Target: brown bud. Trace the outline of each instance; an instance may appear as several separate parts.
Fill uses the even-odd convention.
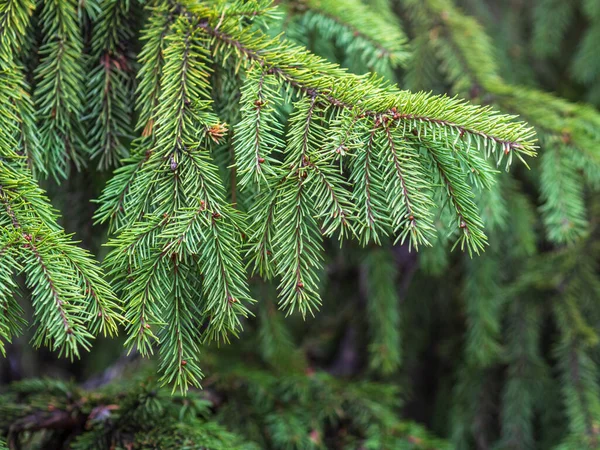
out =
[[[342,155],[345,155],[346,151],[347,151],[347,147],[343,146],[345,145],[340,145],[340,146],[336,148],[335,152]]]
[[[259,157],[258,160],[259,163],[261,164],[265,162],[265,159],[263,157]]]
[[[152,119],[150,119],[146,124],[143,130],[142,135],[144,137],[150,136],[151,135],[153,130],[154,120]]]
[[[187,365],[187,361],[186,360],[182,360],[181,362],[181,366],[185,366]]]
[[[227,125],[225,124],[217,123],[207,129],[207,133],[212,140],[216,143],[218,143],[228,131]]]

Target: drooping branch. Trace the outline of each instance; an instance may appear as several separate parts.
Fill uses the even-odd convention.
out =
[[[230,32],[223,31],[224,26],[217,28],[205,19],[198,24],[214,41],[215,52],[223,45],[233,49],[247,60],[264,68],[268,73],[273,74],[289,85],[309,96],[313,94],[318,95],[318,100],[339,108],[359,111],[359,115],[378,117],[387,117],[396,121],[417,125],[426,124],[447,129],[460,136],[467,134],[477,136],[500,146],[504,153],[513,150],[532,157],[535,153],[532,129],[523,126],[516,127],[511,123],[512,117],[496,114],[489,109],[468,105],[460,100],[421,94],[412,94],[397,90],[374,78],[349,74],[335,65],[329,64],[305,51],[284,41],[270,39],[258,32],[235,35]],[[297,54],[297,58],[292,60],[288,54]]]

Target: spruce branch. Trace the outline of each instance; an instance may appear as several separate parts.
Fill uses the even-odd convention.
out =
[[[24,261],[24,266],[27,277],[27,285],[32,291],[37,328],[33,341],[36,348],[45,345],[49,346],[54,350],[60,349],[61,353],[65,353],[70,358],[79,357],[79,349],[89,350],[92,335],[85,327],[85,306],[79,292],[70,292],[72,285],[68,281],[63,279],[62,273],[56,270],[60,265],[60,257],[50,250],[43,249],[44,239],[40,239],[40,246],[36,243],[38,236],[25,235],[23,243],[19,243],[28,253]]]
[[[12,278],[17,273],[25,273],[26,285],[31,291],[36,329],[34,345],[38,346],[46,344],[72,358],[79,355],[79,350],[88,348],[94,335],[100,332],[112,334],[116,331],[116,323],[120,321],[120,305],[88,254],[76,247],[73,243],[56,224],[57,217],[48,200],[35,182],[26,164],[30,164],[36,168],[40,168],[39,145],[35,138],[31,105],[25,87],[19,79],[21,72],[11,61],[2,60],[3,72],[0,81],[1,90],[0,103],[2,110],[2,138],[0,142],[0,202],[3,213],[0,219],[3,227],[2,242],[6,244],[2,250],[3,266],[2,276],[4,288],[1,293],[4,310],[1,337],[6,340],[18,333],[24,321],[21,308],[13,296],[16,285]],[[19,17],[23,25],[14,24],[16,19],[3,17],[5,23],[12,21],[18,31],[28,21],[28,13],[24,10]],[[12,3],[4,13],[9,15]],[[21,43],[13,45],[17,50]]]
[[[16,54],[21,50],[27,33],[26,32],[29,26],[30,18],[35,8],[35,2],[31,0],[8,0],[0,5],[0,64],[4,70],[5,65],[17,62]]]
[[[248,237],[246,256],[249,260],[252,267],[252,273],[257,273],[267,280],[273,278],[276,272],[275,264],[273,260],[273,242],[275,231],[275,215],[278,202],[278,196],[272,193],[279,191],[279,185],[283,184],[287,179],[284,175],[277,184],[261,191],[257,195],[251,209],[248,214],[251,219],[249,226],[251,232]]]
[[[542,157],[541,164],[541,193],[544,204],[540,209],[547,231],[547,235],[551,241],[559,243],[573,243],[586,234],[588,227],[583,191],[582,179],[572,162],[563,156],[568,149],[558,147],[547,150]]]
[[[85,89],[83,55],[83,44],[77,14],[79,5],[74,1],[56,2],[47,0],[43,5],[40,18],[44,39],[39,51],[40,61],[35,74],[37,84],[33,93],[40,127],[40,145],[45,149],[45,164],[48,172],[56,178],[65,178],[68,174],[71,161],[79,168],[84,164],[84,156],[88,150],[82,139],[83,131],[81,124],[82,110]]]
[[[34,176],[42,175],[43,176],[47,175],[47,170],[44,161],[44,155],[39,140],[33,101],[29,93],[29,88],[23,80],[13,85],[13,91],[15,94],[13,101],[16,107],[15,111],[19,125],[19,132],[16,140],[18,144],[18,154],[26,156],[27,166]],[[18,79],[22,80],[23,76],[19,69],[15,69]]]
[[[530,156],[534,155],[533,131],[525,126],[515,126],[512,122],[513,117],[494,113],[491,109],[467,105],[464,101],[442,97],[396,91],[384,83],[372,77],[347,74],[342,69],[308,53],[299,47],[276,38],[268,38],[259,31],[242,33],[233,29],[228,33],[222,30],[227,28],[223,22],[218,30],[207,22],[200,22],[198,26],[213,38],[216,53],[223,44],[248,60],[268,69],[268,73],[273,73],[286,83],[306,94],[314,92],[319,96],[319,100],[341,108],[356,109],[366,116],[387,116],[420,129],[425,125],[441,128],[454,136],[470,134],[483,138],[493,151],[499,147],[503,152],[507,151]],[[293,63],[288,57],[295,53],[296,59]],[[313,74],[320,76],[315,81]]]
[[[122,166],[115,170],[113,177],[109,180],[98,201],[99,207],[95,214],[95,219],[97,223],[103,223],[108,222],[110,232],[121,228],[125,225],[124,205],[127,201],[127,197],[138,172],[142,169],[144,163],[148,161],[152,151],[147,149],[145,153],[141,150],[149,148],[148,142],[149,138],[141,138],[134,141],[131,145],[131,156],[120,161]]]
[[[0,351],[4,357],[6,354],[5,342],[10,343],[13,337],[20,334],[25,323],[22,317],[23,310],[16,300],[15,295],[18,287],[14,279],[14,273],[23,270],[17,260],[17,253],[15,248],[17,237],[12,236],[0,239],[0,307],[2,311],[0,318]]]
[[[478,253],[483,250],[487,242],[487,238],[484,233],[484,225],[479,215],[478,208],[474,201],[474,195],[471,190],[460,167],[452,157],[451,152],[440,146],[430,146],[428,154],[431,159],[432,166],[437,174],[438,184],[444,189],[454,214],[459,233],[455,246],[459,245],[462,251],[465,247],[471,255],[473,252]]]
[[[396,266],[390,251],[382,248],[370,253],[364,262],[367,282],[369,330],[370,340],[369,344],[370,368],[384,375],[388,375],[394,372],[400,365],[402,358],[401,333],[401,307],[396,285],[397,273]]]
[[[235,127],[234,136],[234,146],[236,154],[236,166],[237,172],[240,177],[238,184],[242,189],[251,183],[258,185],[266,183],[268,178],[274,177],[273,161],[270,155],[274,150],[281,150],[284,146],[281,136],[282,128],[280,121],[275,116],[277,106],[284,102],[279,93],[281,88],[279,83],[273,75],[268,75],[258,69],[248,73],[241,94],[241,119]]]
[[[92,43],[92,57],[94,61],[87,82],[87,99],[88,111],[85,117],[91,122],[87,135],[92,157],[99,157],[98,168],[106,168],[115,166],[120,158],[127,156],[126,140],[132,137],[132,107],[129,97],[133,93],[132,82],[132,71],[128,46],[133,37],[130,31],[127,21],[130,10],[130,2],[125,0],[112,0],[102,3],[100,15],[93,30]]]
[[[334,1],[311,0],[302,2],[290,2],[290,8],[298,10],[301,15],[299,26],[304,30],[317,30],[325,39],[333,41],[349,55],[358,54],[370,70],[380,73],[385,73],[391,69],[405,64],[408,58],[407,40],[397,23],[391,23],[381,14],[377,14],[370,8],[362,2],[353,0],[349,1]]]
[[[140,64],[140,68],[137,75],[138,79],[136,103],[136,110],[139,115],[136,129],[143,129],[143,136],[153,136],[153,129],[154,119],[160,96],[162,68],[164,60],[163,52],[165,48],[165,39],[170,33],[171,27],[176,16],[173,8],[165,4],[160,4],[150,8],[150,17],[141,34],[141,39],[145,43],[138,57]]]
[[[363,245],[371,242],[380,243],[383,236],[387,236],[391,227],[389,219],[385,214],[386,203],[383,174],[378,169],[376,158],[377,152],[375,140],[375,130],[370,130],[367,124],[356,125],[357,137],[354,146],[349,146],[350,152],[354,147],[358,148],[357,152],[350,162],[350,180],[353,184],[353,200],[356,206],[358,219],[357,233]]]
[[[402,136],[397,127],[391,126],[384,121],[382,125],[384,129],[382,141],[379,145],[383,154],[379,157],[388,163],[382,164],[383,180],[384,185],[389,187],[386,202],[390,207],[393,231],[398,237],[398,241],[403,243],[409,235],[409,246],[423,244],[428,245],[434,231],[431,210],[433,206],[433,202],[429,188],[422,180],[426,179],[426,174],[419,162],[420,157],[417,148]]]
[[[12,117],[10,123],[6,123],[6,130],[9,134],[3,148],[9,148],[19,155],[26,157],[27,165],[34,175],[46,173],[43,154],[38,137],[38,130],[36,125],[34,109],[28,86],[24,79],[23,68],[17,65],[12,61],[0,61],[0,81],[5,88],[2,94],[2,102],[7,102],[6,112]]]
[[[143,356],[151,354],[156,344],[160,347],[162,379],[184,390],[201,379],[194,344],[238,335],[251,302],[242,255],[244,250],[254,271],[267,278],[279,275],[279,304],[288,314],[298,309],[302,315],[313,312],[320,303],[319,289],[324,237],[357,237],[365,245],[391,235],[413,247],[429,245],[434,235],[433,212],[436,187],[455,215],[451,229],[459,234],[457,243],[471,252],[482,250],[486,241],[471,185],[490,188],[494,171],[484,159],[493,156],[496,163],[534,155],[533,132],[515,119],[454,99],[400,91],[375,76],[354,76],[279,37],[271,38],[259,30],[270,14],[261,14],[263,3],[180,3],[152,8],[143,38],[142,61],[139,77],[139,127],[144,129],[124,167],[119,169],[104,191],[96,220],[109,221],[116,234],[109,244],[112,249],[105,261],[118,292],[126,298],[127,348],[138,347]],[[233,121],[233,137],[212,110],[211,81],[227,73],[234,79],[226,87],[215,80],[214,91],[240,102],[239,114],[230,114],[231,105],[214,107]],[[240,194],[251,219],[228,203],[223,180],[231,177],[234,202]],[[194,274],[199,282],[188,285],[182,274]],[[234,176],[228,155],[235,153]],[[223,71],[212,69],[221,64]]]
[[[202,372],[197,361],[197,356],[199,352],[196,329],[199,325],[196,321],[198,312],[200,312],[193,301],[199,295],[193,283],[193,269],[181,263],[174,257],[169,262],[171,272],[169,276],[171,283],[169,287],[170,295],[166,295],[162,300],[165,306],[163,313],[164,321],[170,325],[162,328],[159,337],[161,344],[161,364],[160,369],[164,374],[162,380],[166,383],[173,385],[173,389],[179,388],[182,392],[190,385],[198,386],[203,376]]]
[[[595,185],[594,174],[600,166],[597,149],[599,136],[593,130],[600,126],[600,114],[588,106],[570,103],[553,95],[527,87],[509,85],[503,79],[493,57],[494,49],[489,38],[480,25],[472,18],[465,15],[448,0],[427,0],[423,2],[407,0],[407,5],[421,35],[420,46],[433,48],[437,59],[442,62],[442,70],[456,93],[483,98],[487,98],[504,110],[520,115],[535,127],[540,136],[543,151],[541,195],[545,202],[542,208],[548,239],[559,244],[570,243],[586,234],[585,207],[582,202],[583,181]],[[563,202],[547,195],[561,191],[559,197],[568,196],[570,200]],[[584,173],[586,180],[572,178],[576,167]],[[564,5],[563,9],[564,15],[558,14],[559,20],[569,20],[567,11],[572,7]],[[556,24],[554,32],[561,34],[561,28]],[[552,160],[559,165],[543,163]],[[571,173],[571,182],[565,177]],[[559,161],[555,155],[563,154]],[[552,2],[545,2],[549,8]]]
[[[519,300],[510,305],[509,322],[509,336],[507,344],[508,372],[508,379],[503,393],[502,432],[501,448],[511,449],[526,450],[534,448],[535,441],[534,432],[534,418],[536,401],[539,397],[543,383],[548,375],[546,366],[541,357],[539,349],[540,329],[541,324],[539,310],[532,302],[525,300]]]
[[[326,111],[318,106],[316,95],[302,99],[295,104],[295,112],[291,118],[285,159],[283,165],[288,170],[285,182],[279,185],[280,204],[276,211],[275,223],[291,223],[291,228],[280,227],[276,230],[273,243],[275,250],[274,257],[281,280],[279,287],[281,304],[290,314],[297,307],[304,316],[320,303],[318,292],[318,276],[315,270],[322,259],[322,237],[315,218],[323,214],[318,208],[331,202],[332,197],[334,207],[339,204],[330,180],[324,179],[328,184],[322,184],[324,176],[323,171],[318,168],[318,147],[326,139],[323,121]],[[338,218],[345,220],[346,211],[337,211]],[[335,208],[333,212],[328,209],[329,214],[336,214]],[[316,185],[316,189],[310,189]]]
[[[251,302],[240,256],[241,232],[245,227],[242,217],[225,202],[225,192],[218,170],[209,155],[210,142],[219,142],[227,128],[210,111],[208,52],[196,19],[180,15],[174,18],[164,38],[165,51],[160,53],[164,63],[160,68],[161,85],[158,103],[141,105],[153,124],[152,135],[139,141],[140,148],[120,171],[104,193],[105,208],[100,210],[99,220],[111,220],[119,234],[108,244],[113,248],[105,262],[119,292],[123,292],[127,299],[128,339],[125,345],[130,349],[136,346],[143,355],[152,354],[154,343],[160,343],[162,380],[186,391],[189,384],[198,385],[202,375],[197,363],[198,342],[222,339],[227,341],[230,334],[237,335],[242,326],[239,317],[250,314],[244,303]],[[150,86],[147,81],[155,78],[157,71],[145,71],[139,86]],[[146,54],[158,45],[153,36],[146,38]],[[202,287],[190,284],[191,274],[202,277]]]

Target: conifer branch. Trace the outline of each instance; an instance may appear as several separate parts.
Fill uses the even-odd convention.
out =
[[[464,95],[473,94],[478,97],[486,96],[504,110],[518,114],[534,125],[540,136],[545,154],[542,160],[542,177],[541,194],[545,202],[542,208],[549,240],[558,244],[571,243],[585,235],[587,231],[585,208],[582,202],[583,182],[595,183],[593,173],[600,167],[600,161],[595,150],[599,142],[599,136],[591,130],[600,126],[600,114],[587,106],[573,104],[549,94],[526,87],[508,85],[503,79],[492,57],[494,50],[488,36],[472,18],[465,15],[447,0],[429,0],[422,2],[408,1],[412,15],[424,34],[428,33],[427,44],[435,48],[446,76],[453,86],[455,91]],[[577,166],[587,176],[587,180],[572,176]],[[550,197],[550,194],[560,191],[557,197]],[[554,32],[561,33],[559,26]],[[565,20],[569,20],[565,9]]]
[[[195,321],[197,311],[192,299],[198,296],[190,281],[192,273],[174,257],[170,264],[172,269],[171,278],[173,283],[170,287],[171,295],[165,303],[164,316],[169,326],[162,328],[159,338],[162,345],[161,350],[162,355],[161,370],[164,374],[163,381],[172,385],[174,390],[178,387],[183,392],[190,385],[198,386],[203,375],[197,361],[199,350],[197,343],[198,332],[194,329],[199,326]]]
[[[398,24],[391,24],[382,14],[376,14],[362,2],[353,0],[349,1],[334,1],[311,0],[303,2],[291,2],[291,9],[297,9],[301,14],[301,26],[305,29],[314,29],[321,33],[325,39],[332,40],[349,55],[358,54],[368,67],[375,72],[381,73],[395,67],[405,64],[408,58],[407,41]]]
[[[119,303],[89,255],[75,245],[56,223],[57,217],[48,200],[35,182],[27,166],[29,160],[35,167],[39,162],[39,148],[26,148],[39,143],[34,137],[31,105],[23,84],[18,78],[20,72],[12,61],[3,61],[3,72],[0,78],[0,107],[3,112],[0,122],[1,133],[0,146],[0,203],[2,212],[0,219],[4,232],[2,242],[11,242],[10,250],[3,255],[6,265],[2,277],[7,289],[1,293],[3,303],[6,308],[3,316],[12,323],[1,335],[5,340],[18,333],[24,321],[21,316],[22,310],[14,298],[7,298],[17,286],[11,278],[17,274],[24,273],[27,288],[31,291],[36,329],[33,345],[39,346],[45,344],[72,358],[79,355],[80,348],[87,349],[93,336],[99,332],[113,334],[121,319]],[[24,15],[20,18],[25,22],[28,16]],[[96,315],[101,310],[102,316]]]
[[[252,272],[257,273],[262,277],[266,279],[270,279],[274,276],[276,271],[273,259],[273,241],[275,230],[275,215],[279,197],[272,192],[278,192],[279,186],[287,180],[287,177],[283,177],[276,186],[261,191],[258,195],[248,215],[252,220],[249,225],[251,232],[248,238],[248,242],[246,256],[250,261],[253,267]]]
[[[356,109],[366,116],[390,116],[394,119],[419,127],[424,124],[432,124],[449,130],[453,133],[462,134],[467,133],[482,137],[493,145],[498,145],[504,151],[508,150],[530,156],[535,154],[532,140],[533,134],[531,130],[524,127],[518,130],[509,123],[512,117],[495,114],[488,108],[481,108],[470,106],[459,100],[440,97],[432,97],[426,94],[411,94],[395,91],[378,80],[347,74],[342,70],[317,58],[286,42],[282,42],[278,39],[270,39],[257,32],[240,35],[233,30],[231,34],[222,31],[225,27],[223,23],[220,29],[216,29],[207,22],[200,22],[198,26],[215,39],[216,50],[221,44],[233,49],[248,60],[266,68],[268,73],[274,74],[293,87],[308,95],[313,92],[319,96],[319,100],[341,108]],[[306,71],[296,62],[292,64],[286,60],[285,52],[302,54],[305,69],[321,76],[318,85],[312,85]],[[464,121],[465,124],[457,124],[458,120]]]
[[[127,156],[126,140],[132,137],[132,109],[129,97],[133,92],[131,74],[132,70],[127,49],[128,43],[132,38],[127,22],[130,6],[128,0],[111,0],[101,4],[102,9],[92,36],[92,54],[94,65],[89,73],[87,97],[88,109],[87,118],[91,124],[88,133],[89,145],[93,157],[99,157],[98,167],[102,168],[113,167],[119,159]]]
[[[15,85],[14,88],[17,94],[13,100],[15,107],[15,112],[19,125],[19,131],[17,141],[19,150],[18,154],[26,156],[27,166],[34,176],[41,174],[42,176],[47,175],[47,170],[44,163],[44,157],[38,137],[38,133],[33,102],[28,92],[28,86],[21,82],[21,85]],[[18,77],[22,79],[22,73],[17,73]]]
[[[268,178],[274,176],[273,160],[269,155],[275,150],[281,149],[285,146],[280,137],[282,130],[280,123],[275,116],[277,106],[283,102],[279,94],[280,86],[273,76],[258,70],[248,72],[241,96],[241,119],[235,128],[234,137],[237,173],[241,176],[239,186],[244,188],[251,183],[258,185],[264,184]]]
[[[385,154],[381,156],[383,161],[387,160],[389,163],[382,168],[384,175],[384,184],[390,187],[386,200],[391,207],[394,232],[399,236],[398,240],[402,242],[410,235],[409,246],[422,244],[429,245],[434,230],[430,210],[433,205],[433,200],[424,183],[418,181],[418,177],[424,178],[425,174],[418,163],[419,156],[415,148],[399,135],[398,129],[387,121],[383,121],[381,125],[385,131],[381,145],[382,150]]]
[[[151,156],[152,151],[148,150],[144,153],[139,151],[139,148],[148,148],[147,142],[149,138],[142,138],[133,142],[132,147],[131,156],[122,160],[122,166],[115,170],[114,175],[109,181],[98,201],[100,205],[95,215],[95,219],[97,223],[109,222],[109,230],[121,229],[125,222],[124,214],[124,206],[127,201],[127,197],[138,173]]]
[[[165,36],[164,64],[159,71],[145,71],[139,86],[152,86],[146,83],[160,73],[160,100],[153,111],[151,104],[140,105],[153,123],[152,136],[140,141],[138,145],[145,146],[145,153],[138,150],[104,193],[108,206],[100,210],[99,220],[111,219],[119,233],[111,242],[113,249],[105,260],[119,290],[128,296],[128,347],[137,346],[144,356],[152,353],[153,342],[160,342],[162,380],[184,390],[191,384],[198,385],[202,375],[197,363],[197,343],[217,339],[227,340],[229,333],[236,335],[242,327],[238,316],[247,316],[249,312],[244,303],[250,301],[240,254],[241,240],[239,231],[245,228],[238,214],[226,204],[224,189],[216,167],[208,156],[208,142],[219,140],[227,129],[210,112],[207,53],[195,19],[179,16],[173,22]],[[192,287],[182,273],[190,274],[195,271],[203,276],[202,288]],[[146,54],[160,44],[153,37],[146,41]],[[137,257],[145,251],[154,262],[144,262]],[[201,292],[202,301],[198,303],[197,292]]]
[[[541,158],[541,193],[544,205],[540,208],[549,239],[558,243],[572,243],[584,236],[588,229],[588,225],[586,217],[586,210],[584,201],[582,180],[573,163],[564,157],[565,149],[560,147],[555,149],[548,149]]]
[[[292,225],[288,228],[281,227],[276,230],[274,238],[275,253],[274,257],[281,280],[279,287],[281,304],[290,314],[297,307],[303,315],[313,310],[314,306],[320,304],[318,293],[317,276],[314,269],[322,258],[321,236],[312,212],[310,191],[309,186],[312,181],[309,177],[311,160],[316,148],[323,139],[319,131],[317,112],[318,108],[316,95],[298,101],[290,126],[286,158],[283,165],[289,168],[286,181],[279,186],[281,198],[276,217],[277,223],[288,223]]]
[[[57,178],[65,178],[68,174],[71,161],[79,168],[84,164],[83,155],[88,151],[82,141],[83,132],[81,122],[84,87],[83,46],[77,15],[77,2],[69,0],[64,2],[44,1],[40,19],[45,38],[40,49],[40,63],[36,70],[36,85],[34,96],[40,127],[40,143],[46,150],[46,169]]]
[[[0,5],[0,64],[3,70],[6,65],[10,65],[17,62],[15,55],[22,48],[23,42],[26,36],[26,31],[29,26],[30,18],[35,8],[35,2],[31,0],[8,0]]]
[[[433,173],[438,177],[456,217],[460,245],[479,252],[486,240],[465,171],[472,170],[471,179],[488,187],[492,171],[482,157],[469,156],[476,149],[499,161],[514,154],[533,155],[532,131],[512,118],[458,100],[403,92],[374,77],[352,75],[279,38],[270,38],[247,20],[252,6],[239,3],[214,5],[185,3],[154,8],[145,33],[138,92],[143,96],[138,105],[143,138],[136,140],[134,152],[104,191],[96,220],[109,222],[117,233],[110,243],[113,248],[105,261],[117,288],[127,300],[128,347],[137,346],[144,355],[152,353],[155,342],[160,346],[162,378],[185,390],[188,383],[198,383],[201,377],[189,342],[224,340],[240,332],[250,299],[241,251],[243,243],[251,264],[263,277],[279,276],[280,306],[288,312],[312,313],[320,303],[319,280],[323,257],[323,236],[358,236],[363,245],[391,234],[415,247],[429,243],[433,233]],[[250,223],[224,199],[228,198],[210,147],[222,141],[229,129],[212,112],[210,81],[212,63],[221,64],[241,81],[240,116],[227,114],[234,122],[235,182],[250,211]],[[178,275],[196,271],[202,286],[184,287]],[[279,110],[296,98],[284,141],[285,116]],[[202,301],[192,308],[188,296],[197,291]],[[181,361],[190,361],[190,371],[182,368]],[[222,174],[232,169],[220,161]],[[429,168],[424,153],[435,159]],[[191,310],[198,312],[191,327]]]
[[[0,315],[0,352],[4,356],[6,356],[5,342],[10,343],[13,337],[19,335],[25,322],[22,316],[23,312],[21,307],[15,299],[14,295],[18,288],[17,284],[14,280],[14,273],[23,270],[16,259],[17,253],[15,248],[18,238],[11,236],[0,241],[0,310],[3,312]]]
[[[358,235],[363,245],[371,241],[380,244],[382,236],[388,236],[390,225],[385,215],[385,203],[383,177],[377,168],[375,160],[376,151],[375,146],[375,130],[362,130],[367,133],[364,151],[358,152],[350,162],[351,174],[350,179],[354,186],[353,199],[357,207],[358,223]]]
[[[509,334],[507,349],[507,355],[509,360],[508,377],[503,394],[502,427],[502,434],[501,447],[506,448],[513,448],[517,450],[527,450],[533,448],[535,440],[534,433],[534,417],[536,400],[540,393],[541,384],[538,380],[544,380],[547,375],[545,365],[540,356],[539,349],[539,338],[540,330],[539,309],[526,300],[519,300],[511,306]]]
[[[143,129],[143,137],[153,136],[153,126],[160,96],[162,68],[164,61],[163,52],[165,48],[165,40],[170,33],[171,27],[176,16],[174,11],[170,6],[160,5],[150,9],[151,15],[142,33],[141,39],[146,42],[138,57],[141,65],[137,75],[138,81],[136,103],[136,109],[139,115],[136,129]]]
[[[483,250],[487,242],[487,238],[483,231],[484,225],[479,215],[477,207],[473,200],[474,196],[464,177],[463,173],[460,168],[453,160],[449,151],[438,146],[430,146],[428,154],[438,175],[442,188],[445,190],[456,218],[456,222],[459,230],[459,237],[455,245],[460,245],[461,250],[466,247],[470,254],[474,252],[478,253]]]
[[[369,341],[370,368],[375,370],[385,375],[393,373],[401,363],[402,355],[400,314],[400,300],[398,295],[396,282],[397,272],[391,251],[383,249],[378,249],[369,255],[365,262],[368,301],[367,305],[368,311],[370,343]]]

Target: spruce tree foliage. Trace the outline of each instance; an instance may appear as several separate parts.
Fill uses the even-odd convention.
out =
[[[75,385],[40,380],[11,385],[2,401],[1,428],[9,446],[84,448],[315,448],[598,449],[598,316],[595,300],[600,297],[597,257],[600,115],[594,108],[542,91],[549,88],[571,99],[598,103],[599,63],[595,48],[600,12],[594,1],[563,2],[540,0],[513,9],[472,0],[384,0],[228,1],[42,1],[4,0],[0,5],[1,110],[0,175],[1,222],[0,349],[24,328],[21,296],[32,298],[35,346],[46,344],[74,358],[99,334],[113,334],[122,323],[126,349],[147,356],[158,353],[159,377],[133,378],[88,392]],[[94,174],[94,170],[115,170],[98,201],[95,221],[110,230],[103,270],[56,225],[59,218],[37,183],[68,182],[76,170]],[[408,400],[404,413],[423,396],[428,407],[416,415],[447,442],[400,418],[396,384]],[[327,362],[314,341],[359,349],[366,363]],[[386,380],[387,384],[341,381],[310,366],[307,353],[333,373]],[[72,416],[77,424],[51,432],[53,419]],[[419,377],[437,377],[434,395],[420,388]],[[572,60],[556,64],[559,48],[574,48]],[[261,363],[241,365],[232,348]],[[526,62],[529,57],[539,60],[539,73]],[[30,427],[42,417],[51,424]],[[581,37],[571,37],[582,22]]]
[[[47,166],[62,170],[62,158],[71,151],[71,147],[56,160],[57,140],[69,147],[72,139],[65,137],[71,126],[70,116],[81,104],[74,95],[78,91],[69,83],[81,77],[81,71],[60,84],[50,84],[53,77],[62,80],[63,65],[76,64],[81,58],[77,57],[76,44],[71,48],[66,41],[80,32],[75,10],[71,11],[66,4],[49,3],[40,14],[44,30],[51,35],[39,49],[40,63],[35,72],[43,81],[35,86],[38,93],[51,91],[41,100],[31,96],[19,55],[25,50],[28,24],[35,5],[30,1],[20,2],[4,2],[2,6],[0,69],[1,86],[0,103],[1,114],[0,163],[0,201],[2,205],[0,245],[0,297],[3,313],[0,317],[0,352],[5,353],[5,343],[20,333],[25,324],[22,308],[15,297],[18,286],[14,279],[14,273],[23,273],[26,277],[26,286],[31,296],[36,331],[32,341],[35,346],[45,345],[70,357],[78,356],[81,349],[89,349],[93,336],[99,333],[114,334],[121,319],[119,303],[97,264],[88,253],[73,243],[71,239],[56,223],[57,214],[33,177],[33,173],[47,173]],[[50,41],[60,37],[64,31],[65,42],[57,44]],[[62,6],[68,9],[65,18],[61,10]],[[60,95],[64,95],[69,101],[62,102]],[[41,120],[35,123],[38,112]],[[67,104],[73,101],[73,109]]]
[[[408,93],[373,75],[354,76],[279,36],[271,38],[263,29],[278,16],[269,2],[217,2],[160,2],[144,7],[137,89],[138,136],[131,143],[131,151],[102,194],[96,220],[110,223],[110,251],[104,263],[117,294],[123,299],[127,346],[149,356],[159,344],[163,380],[183,390],[200,383],[199,343],[226,340],[239,334],[251,304],[245,261],[263,278],[278,278],[279,306],[287,313],[313,314],[320,304],[319,281],[323,258],[323,237],[356,238],[364,245],[388,237],[416,248],[430,244],[434,232],[433,211],[437,200],[451,203],[454,217],[448,225],[461,249],[478,254],[487,242],[466,172],[474,183],[490,184],[492,171],[481,155],[495,159],[496,164],[534,155],[533,132],[527,126],[490,109],[471,106],[458,99]],[[129,3],[112,1],[78,11],[92,22],[88,87],[89,127],[84,146],[84,59],[77,4],[45,2],[39,13],[42,37],[34,74],[34,102],[43,157],[41,170],[59,177],[66,177],[70,163],[79,168],[86,153],[97,160],[100,168],[114,164],[125,152],[124,140],[131,136],[129,99],[132,87],[127,51],[132,32],[128,27]],[[75,275],[60,278],[51,254],[42,253],[44,245],[67,246],[52,228],[41,237],[19,218],[13,198],[5,197],[6,220],[22,242],[7,237],[7,251],[6,285],[19,260],[32,250],[24,265],[36,302],[36,320],[45,320],[55,347],[74,355],[107,320],[113,331],[117,301],[98,273],[86,274],[90,263],[83,254],[56,256]],[[239,121],[232,123],[237,183],[234,193],[226,193],[215,154],[229,137],[229,125],[216,114],[211,93],[212,74],[219,67],[230,68],[241,92]],[[378,47],[377,57],[392,66],[405,59],[404,40],[392,32]],[[4,12],[24,33],[33,5],[9,1]],[[5,28],[5,47],[14,47],[7,60],[17,71],[22,43]],[[369,66],[374,38],[372,28],[357,51]],[[333,3],[319,6],[332,17],[341,10]],[[8,116],[7,121],[17,142],[19,121]],[[246,206],[246,211],[227,197],[238,191]],[[359,26],[360,7],[348,20],[349,26]],[[308,21],[317,29],[325,27],[316,16]],[[378,17],[372,13],[363,25],[371,27]],[[36,344],[49,338],[40,332]]]
[[[72,384],[50,379],[28,380],[13,384],[10,393],[0,396],[0,429],[7,430],[7,441],[11,448],[55,448],[66,439],[71,439],[70,448],[78,450],[141,449],[162,449],[251,450],[269,448],[355,448],[362,443],[368,448],[425,449],[447,450],[450,444],[432,436],[418,423],[399,420],[394,409],[399,398],[393,386],[370,382],[352,383],[341,381],[328,374],[318,372],[307,375],[301,372],[278,376],[258,368],[218,367],[222,376],[217,384],[208,384],[205,390],[190,392],[188,396],[174,395],[143,368],[133,378],[91,390]],[[373,402],[373,395],[386,398],[386,402]],[[222,406],[223,396],[229,396],[233,400]],[[337,433],[330,425],[343,422]]]

